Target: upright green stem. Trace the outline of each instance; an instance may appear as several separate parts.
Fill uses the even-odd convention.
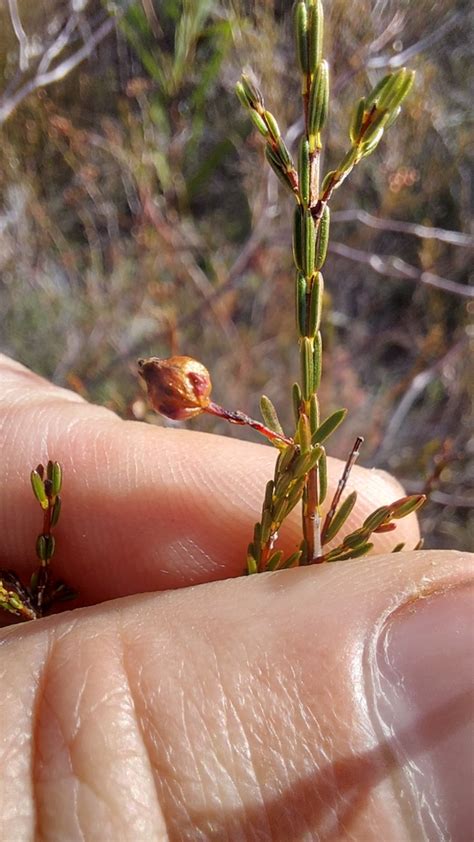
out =
[[[322,56],[323,11],[320,0],[300,0],[297,6],[295,20],[297,49],[302,75],[302,92],[305,120],[304,132],[300,141],[298,182],[299,188],[299,206],[295,212],[294,243],[294,257],[297,270],[296,279],[296,306],[301,364],[301,397],[297,409],[297,420],[308,419],[312,436],[319,424],[318,390],[321,376],[321,349],[320,322],[323,280],[320,271],[326,256],[328,225],[323,225],[323,216],[313,219],[313,209],[319,202],[319,178],[321,146],[320,134],[327,116],[328,92],[328,67]],[[304,537],[301,564],[311,564],[321,555],[321,527],[319,466],[318,462],[307,474],[303,496],[302,523]]]

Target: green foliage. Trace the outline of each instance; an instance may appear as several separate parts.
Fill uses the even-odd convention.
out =
[[[16,574],[10,570],[0,570],[0,608],[23,620],[37,619],[50,611],[53,606],[65,600],[73,599],[76,595],[72,589],[63,582],[51,579],[50,563],[55,551],[56,542],[52,532],[58,522],[61,509],[62,468],[59,463],[49,460],[46,466],[39,464],[36,469],[31,471],[30,478],[33,494],[42,509],[43,523],[42,531],[38,536],[36,542],[36,553],[39,565],[32,575],[28,586],[24,585]]]
[[[225,405],[239,404],[256,416],[261,392],[271,395],[285,430],[294,423],[287,397],[296,367],[292,319],[291,258],[286,248],[294,189],[278,190],[272,175],[262,178],[262,153],[251,122],[234,104],[233,84],[250,57],[265,94],[268,115],[274,113],[294,164],[298,160],[299,83],[292,67],[291,3],[275,11],[273,4],[212,3],[200,36],[193,39],[182,80],[172,89],[175,31],[184,7],[180,0],[152,0],[158,27],[147,17],[134,45],[121,30],[101,45],[100,50],[63,80],[27,98],[3,127],[0,155],[0,347],[40,373],[129,418],[149,418],[134,373],[136,356],[186,352],[212,363],[214,386]],[[357,167],[332,199],[331,234],[320,328],[324,341],[325,368],[319,392],[326,414],[346,405],[351,414],[331,439],[331,453],[344,457],[358,429],[365,434],[364,459],[395,472],[413,493],[421,489],[420,476],[432,476],[433,461],[451,439],[453,455],[462,450],[469,430],[470,382],[465,364],[467,300],[420,281],[421,274],[442,276],[463,287],[469,278],[468,204],[465,190],[471,99],[465,85],[467,10],[453,8],[447,0],[406,5],[394,19],[392,6],[361,0],[354,4],[336,0],[325,6],[325,55],[331,67],[331,110],[325,125],[324,166],[333,173],[347,152],[346,141],[358,91],[366,97],[389,68],[398,70],[408,45],[418,77],[399,121],[366,166]],[[444,465],[430,505],[421,511],[430,546],[470,546],[469,462],[452,459]],[[0,11],[0,59],[6,86],[17,69],[17,47],[5,4]],[[48,14],[37,4],[21,5],[25,30],[36,35],[64,9],[58,0],[48,0]],[[162,85],[139,56],[145,48],[162,69]],[[196,423],[206,430],[221,430],[222,422],[207,416]],[[390,424],[400,417],[404,395],[413,396],[403,424]],[[431,380],[423,391],[411,387],[420,371]],[[395,260],[415,269],[413,278],[399,273]],[[420,234],[402,228],[408,219]]]
[[[327,173],[320,188],[321,133],[327,120],[329,100],[329,66],[322,56],[323,34],[323,9],[320,0],[299,0],[295,8],[294,20],[297,58],[302,78],[304,130],[299,143],[298,172],[295,167],[279,130],[271,131],[277,124],[273,114],[269,123],[262,94],[251,78],[244,74],[236,88],[237,96],[266,142],[266,158],[281,181],[291,190],[296,201],[293,229],[293,255],[296,271],[295,289],[296,323],[299,339],[301,382],[294,390],[296,425],[294,440],[279,457],[274,481],[268,484],[260,522],[255,525],[253,541],[248,547],[247,568],[249,573],[263,572],[285,566],[281,551],[273,549],[277,534],[284,519],[301,499],[303,540],[293,565],[362,557],[373,547],[368,540],[373,530],[392,528],[391,518],[402,517],[419,507],[425,498],[421,494],[414,503],[410,497],[392,507],[372,529],[371,521],[346,537],[336,550],[326,552],[323,547],[338,536],[355,506],[357,495],[355,491],[339,503],[352,467],[358,455],[362,438],[357,437],[323,524],[321,502],[327,491],[327,469],[325,460],[321,480],[318,463],[324,453],[317,443],[327,439],[343,420],[347,410],[337,410],[323,424],[319,424],[319,392],[322,369],[322,347],[320,329],[323,280],[321,271],[328,253],[330,219],[329,202],[334,192],[361,160],[375,150],[389,124],[393,123],[413,83],[414,73],[405,68],[385,76],[373,89],[367,98],[359,101],[351,125],[350,137],[352,146],[338,166]],[[277,417],[272,404],[263,398],[263,411],[274,424]]]

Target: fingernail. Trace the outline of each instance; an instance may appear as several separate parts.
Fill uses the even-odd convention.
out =
[[[466,842],[474,837],[474,729],[474,589],[465,585],[405,605],[391,615],[378,641],[376,656],[377,674],[375,700],[377,718],[392,767],[391,774],[402,811],[407,821],[409,837],[432,842]]]

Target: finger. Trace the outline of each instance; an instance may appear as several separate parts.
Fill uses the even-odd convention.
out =
[[[151,839],[268,839],[279,842],[302,838],[347,841],[446,839],[458,842],[472,837],[471,757],[473,614],[472,558],[454,553],[423,552],[381,557],[219,582],[164,594],[134,597],[4,631],[0,655],[0,670],[8,679],[8,691],[0,697],[0,809],[4,839],[97,839],[116,839],[145,842]]]
[[[158,428],[135,422],[124,422],[108,410],[89,404],[69,391],[57,388],[4,357],[0,372],[0,432],[5,460],[0,491],[0,527],[3,536],[1,566],[31,573],[40,516],[32,496],[29,479],[30,469],[49,458],[61,462],[64,474],[62,515],[56,533],[55,573],[79,590],[83,603],[154,589],[173,588],[242,574],[254,522],[259,518],[265,485],[273,473],[276,454],[273,448],[191,431]],[[403,492],[398,483],[387,474],[355,467],[348,488],[359,490],[359,505],[347,522],[346,531],[358,525],[374,508],[399,498]],[[411,548],[419,538],[415,517],[399,521],[396,532],[375,536],[375,551],[386,551],[402,540]],[[297,549],[300,538],[299,514],[295,511],[281,532],[281,545],[288,553]],[[330,498],[341,471],[341,462],[329,460]]]

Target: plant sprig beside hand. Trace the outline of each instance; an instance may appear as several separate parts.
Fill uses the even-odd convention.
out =
[[[354,107],[349,130],[350,148],[337,168],[326,173],[320,185],[320,164],[323,134],[329,111],[329,66],[323,55],[324,14],[321,0],[299,0],[295,6],[294,19],[297,57],[300,71],[304,128],[299,144],[297,164],[286,145],[275,116],[266,109],[262,93],[249,75],[244,74],[236,87],[236,94],[265,141],[265,158],[281,182],[294,196],[293,253],[295,268],[295,304],[301,375],[293,387],[292,399],[295,417],[295,429],[292,436],[285,434],[271,399],[264,395],[261,400],[262,423],[250,418],[243,412],[224,409],[210,400],[211,382],[209,374],[202,364],[188,357],[174,357],[164,361],[154,357],[139,362],[139,370],[146,383],[152,408],[168,417],[180,420],[206,412],[225,418],[232,423],[247,424],[269,439],[280,450],[273,478],[267,482],[260,520],[256,523],[247,554],[247,573],[254,573],[316,563],[363,557],[373,549],[372,534],[396,530],[396,521],[417,510],[426,501],[423,494],[407,496],[377,508],[355,530],[341,537],[341,531],[356,504],[357,491],[343,497],[351,469],[359,454],[363,438],[358,436],[348,457],[335,493],[322,515],[327,493],[327,462],[325,444],[347,414],[342,408],[322,419],[318,395],[323,365],[321,318],[324,284],[322,272],[328,249],[330,222],[330,199],[355,166],[377,148],[385,132],[400,114],[402,103],[412,87],[415,72],[403,68],[384,76],[367,96],[360,99]],[[276,544],[279,530],[286,517],[300,503],[302,507],[302,534],[298,548],[287,556]],[[393,551],[401,551],[405,543],[394,540]]]

